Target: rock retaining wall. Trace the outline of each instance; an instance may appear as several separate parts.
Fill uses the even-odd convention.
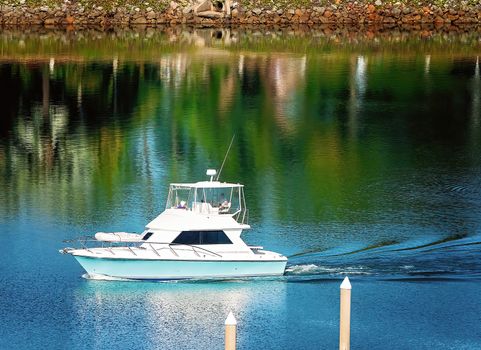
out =
[[[0,5],[0,24],[7,25],[37,24],[49,26],[54,25],[84,25],[88,24],[101,25],[115,25],[122,24],[126,25],[141,24],[155,25],[160,24],[196,24],[206,26],[214,26],[230,24],[263,24],[267,25],[316,24],[382,24],[386,25],[423,24],[453,25],[470,23],[477,24],[481,23],[481,4],[452,6],[420,5],[415,7],[398,2],[394,4],[384,4],[379,0],[372,3],[344,1],[338,0],[326,6],[314,6],[310,8],[292,8],[288,9],[266,8],[251,8],[243,7],[242,3],[232,3],[229,13],[223,12],[208,16],[201,16],[193,11],[196,5],[182,6],[173,1],[164,10],[156,10],[151,7],[141,8],[133,6],[123,6],[109,10],[99,6],[86,8],[79,4],[67,0],[61,5],[34,7],[30,7],[23,0],[17,5]]]

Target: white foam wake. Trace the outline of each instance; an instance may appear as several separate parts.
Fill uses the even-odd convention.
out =
[[[82,275],[82,279],[83,278],[90,280],[97,280],[116,281],[128,281],[128,279],[121,278],[117,277],[115,277],[99,274],[91,274],[85,273],[87,274]]]
[[[299,275],[322,274],[327,274],[342,275],[346,274],[353,275],[369,275],[373,272],[366,270],[364,266],[340,267],[333,267],[323,266],[312,264],[301,264],[299,265],[293,265],[286,268],[286,273],[292,275]]]

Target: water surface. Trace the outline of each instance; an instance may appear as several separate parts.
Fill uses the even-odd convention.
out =
[[[0,92],[3,100],[0,127],[0,258],[0,348],[112,349],[117,348],[202,349],[223,348],[223,321],[231,309],[239,320],[239,348],[297,349],[334,348],[338,341],[338,291],[343,276],[350,276],[353,285],[352,348],[393,349],[479,349],[481,244],[481,81],[479,69],[480,46],[476,34],[432,33],[430,37],[394,32],[353,36],[321,32],[166,31],[76,32],[25,32],[3,31],[0,44]],[[72,258],[58,254],[63,240],[99,231],[138,231],[164,208],[168,182],[203,180],[206,167],[219,168],[232,136],[236,136],[221,179],[245,184],[252,229],[243,235],[248,243],[261,245],[289,256],[288,268],[284,277],[208,282],[132,283],[93,281],[82,278],[83,270]]]

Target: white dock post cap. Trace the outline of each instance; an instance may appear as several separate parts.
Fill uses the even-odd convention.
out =
[[[340,286],[341,289],[346,289],[350,290],[352,289],[351,284],[348,277],[346,276]]]
[[[230,311],[226,320],[225,321],[225,325],[227,326],[232,325],[230,326],[237,325],[237,322],[232,312]]]

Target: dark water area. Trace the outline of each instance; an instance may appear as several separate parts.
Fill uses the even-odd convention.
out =
[[[103,349],[125,348],[166,349],[211,349],[223,347],[223,322],[231,309],[239,320],[239,349],[331,349],[338,346],[339,286],[345,275],[353,282],[352,349],[480,349],[479,326],[481,321],[481,115],[480,41],[478,33],[437,33],[414,35],[400,32],[351,35],[263,31],[238,32],[203,30],[105,33],[93,31],[71,33],[3,31],[0,35],[0,245],[0,348]],[[63,240],[100,231],[139,231],[165,207],[168,183],[203,180],[206,168],[219,168],[232,136],[236,135],[221,179],[244,184],[251,229],[242,235],[246,241],[284,254],[290,258],[285,276],[277,278],[156,283],[90,281],[82,278],[83,270],[72,258],[58,254]]]

